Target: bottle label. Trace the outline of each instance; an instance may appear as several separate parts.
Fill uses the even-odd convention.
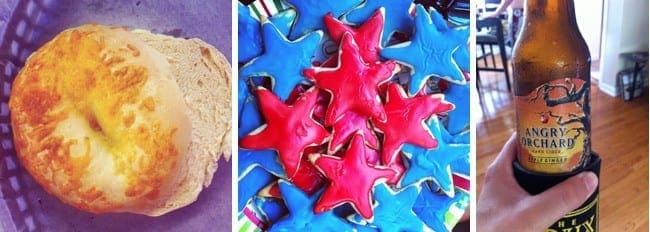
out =
[[[577,232],[577,231],[584,232],[593,232],[598,231],[598,191],[596,191],[584,204],[577,209],[573,210],[553,224],[544,232],[564,232],[568,231]]]
[[[584,80],[577,78],[566,78],[556,80],[540,85],[527,95],[516,97],[518,144],[518,160],[525,169],[536,172],[547,173],[564,173],[572,171],[588,161],[584,160],[590,152],[589,135],[590,129],[588,101],[589,87]]]

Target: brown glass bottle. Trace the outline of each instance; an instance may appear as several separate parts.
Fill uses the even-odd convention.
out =
[[[578,28],[575,17],[573,0],[526,0],[524,25],[513,51],[513,69],[515,104],[517,119],[518,144],[517,159],[523,168],[533,172],[552,174],[565,173],[587,165],[591,154],[590,143],[590,112],[589,99],[590,77],[590,56],[588,48]]]

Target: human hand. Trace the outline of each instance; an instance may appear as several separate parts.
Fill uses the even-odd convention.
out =
[[[513,134],[503,148],[501,152],[489,167],[486,173],[482,191],[477,202],[477,230],[482,231],[543,231],[570,211],[580,206],[595,191],[598,181],[596,175],[591,172],[584,172],[572,177],[549,189],[537,195],[531,195],[519,186],[514,177],[512,164],[515,159],[516,147],[515,133]]]

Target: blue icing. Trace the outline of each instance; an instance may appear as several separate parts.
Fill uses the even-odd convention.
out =
[[[462,174],[469,177],[470,173],[470,168],[469,157],[466,158],[468,159],[463,158],[455,161],[450,164],[451,171],[454,173],[457,173]]]
[[[273,81],[272,91],[283,101],[287,99],[295,86],[304,82],[308,82],[302,75],[303,70],[311,67],[311,58],[321,40],[323,34],[322,30],[310,33],[294,41],[290,41],[271,23],[267,21],[262,24],[265,51],[262,55],[255,58],[242,67],[239,73],[239,77],[244,79],[248,77],[259,76],[270,76]]]
[[[465,130],[457,134],[453,135],[450,134],[445,127],[441,127],[441,135],[443,140],[450,144],[469,144],[470,142],[470,132],[469,130]]]
[[[400,182],[401,186],[420,183],[425,180],[434,180],[444,192],[451,196],[454,196],[452,175],[450,166],[452,162],[462,159],[468,159],[470,150],[470,144],[449,144],[442,138],[442,125],[435,116],[428,121],[428,127],[432,134],[438,141],[438,147],[433,149],[428,149],[409,144],[403,146],[402,150],[409,159],[409,166]]]
[[[263,49],[260,22],[253,17],[249,8],[240,2],[239,1],[238,6],[238,63],[245,63],[258,56],[262,53]],[[295,10],[290,9],[277,14],[267,19],[276,26],[279,31],[285,36],[289,34],[293,21],[296,17],[296,13]]]
[[[450,134],[456,135],[464,131],[467,126],[469,126],[470,118],[470,105],[469,101],[470,95],[470,88],[469,84],[461,85],[450,83],[448,89],[445,93],[445,99],[453,104],[454,104],[455,108],[448,113],[447,129]]]
[[[458,66],[452,58],[452,53],[458,49],[461,45],[466,44],[467,40],[459,39],[461,31],[455,30],[440,31],[434,26],[428,12],[420,4],[416,8],[415,25],[415,30],[410,42],[400,44],[385,48],[380,52],[383,57],[389,59],[393,59],[405,65],[411,67],[411,76],[409,82],[409,88],[408,92],[410,96],[415,96],[425,84],[428,78],[433,75],[451,82],[459,84],[467,83]]]
[[[243,108],[244,104],[249,96],[250,96],[250,94],[247,83],[246,82],[244,79],[238,79],[238,115],[241,115],[241,112]]]
[[[389,186],[384,183],[377,185],[374,189],[374,197],[376,201],[374,209],[374,216],[369,225],[377,228],[383,232],[417,231],[423,231],[427,227],[424,223],[415,213],[412,209],[416,201],[419,194],[419,187],[413,186],[401,189],[399,192],[394,192]],[[353,220],[358,221],[363,220],[359,215],[355,215]]]
[[[283,198],[289,211],[289,215],[281,219],[269,229],[270,232],[277,231],[353,231],[353,226],[340,218],[331,211],[332,210],[317,214],[314,214],[313,209],[316,202],[319,198],[323,191],[322,190],[311,196],[309,196],[304,192],[289,182],[280,179],[279,185]]]
[[[445,215],[452,206],[456,205],[459,209],[464,210],[469,203],[469,196],[464,192],[460,191],[453,197],[449,197],[443,194],[438,194],[425,189],[423,189],[420,193],[413,208],[416,214],[431,228],[435,231],[450,231],[445,225]]]
[[[239,123],[238,138],[241,138],[250,133],[259,127],[264,123],[262,116],[259,111],[257,103],[252,95],[247,98],[240,110],[239,119]]]
[[[259,23],[250,13],[250,9],[239,1],[238,6],[238,62],[243,63],[247,62],[257,56],[261,54],[262,50],[262,39],[260,35],[261,33]]]
[[[392,34],[397,31],[404,33],[411,34],[413,31],[413,20],[410,14],[409,9],[413,1],[411,0],[366,0],[364,3],[349,12],[343,16],[343,20],[358,25],[364,22],[373,15],[373,13],[381,7],[384,6],[385,16],[384,29],[382,33],[382,45],[386,46],[390,40]]]
[[[241,212],[252,197],[256,195],[261,189],[265,187],[277,178],[275,176],[261,168],[253,168],[248,174],[244,176],[240,176],[238,182],[238,212]]]
[[[468,72],[470,71],[470,57],[469,48],[466,44],[459,47],[453,54],[453,59],[463,71]],[[437,29],[442,32],[450,30],[450,28],[446,20],[444,20],[443,16],[435,10],[431,10],[431,16],[432,20]],[[451,30],[458,30],[462,32],[462,33],[453,34],[459,37],[453,39],[459,39],[463,40],[467,43],[469,36],[469,26],[461,26]]]
[[[265,222],[268,224],[273,224],[288,213],[288,210],[281,199],[278,199],[266,197],[257,197],[254,201],[255,205],[264,218]]]
[[[451,30],[456,30],[458,33],[451,33],[455,36],[460,37],[457,39],[464,39],[465,43],[460,46],[453,54],[452,56],[457,65],[461,68],[460,69],[466,72],[470,72],[470,56],[469,47],[466,43],[469,38],[469,27],[465,26],[463,27],[459,27]]]
[[[278,159],[276,151],[270,150],[251,150],[238,148],[238,175],[243,176],[247,175],[254,167],[260,167],[278,177],[284,177],[285,173],[283,167]]]
[[[278,13],[268,18],[268,19],[283,35],[288,36],[292,25],[296,17],[296,11],[292,9],[288,9],[286,10]]]
[[[291,39],[295,39],[309,32],[319,30],[325,30],[323,19],[326,14],[331,12],[336,19],[353,7],[361,3],[361,0],[286,0],[286,2],[295,8],[298,14],[296,22],[294,24],[289,37]]]

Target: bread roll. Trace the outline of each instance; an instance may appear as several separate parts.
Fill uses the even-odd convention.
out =
[[[195,165],[207,167],[216,163],[216,155],[208,159],[193,150],[199,148],[214,149],[194,139],[198,136],[205,136],[202,122],[194,121],[196,112],[204,103],[188,103],[177,82],[180,65],[170,65],[165,56],[123,28],[94,25],[84,25],[61,33],[30,56],[14,82],[9,103],[16,151],[23,165],[43,188],[63,201],[80,209],[95,213],[112,212],[128,212],[157,216],[186,205],[195,200],[201,187],[195,189],[193,182],[208,183],[215,169],[205,170],[197,169]],[[223,150],[210,150],[206,154],[217,154]]]
[[[187,166],[192,168],[180,187],[185,192],[177,195],[177,204],[184,204],[193,202],[203,186],[207,186],[211,183],[213,175],[217,167],[217,161],[222,153],[228,160],[231,152],[230,130],[231,126],[231,76],[230,65],[224,56],[212,46],[199,39],[182,39],[164,35],[154,34],[144,30],[133,30],[135,35],[147,44],[165,55],[171,66],[172,75],[182,91],[186,103],[190,109],[189,113],[192,123],[192,137],[190,145],[188,162]]]

